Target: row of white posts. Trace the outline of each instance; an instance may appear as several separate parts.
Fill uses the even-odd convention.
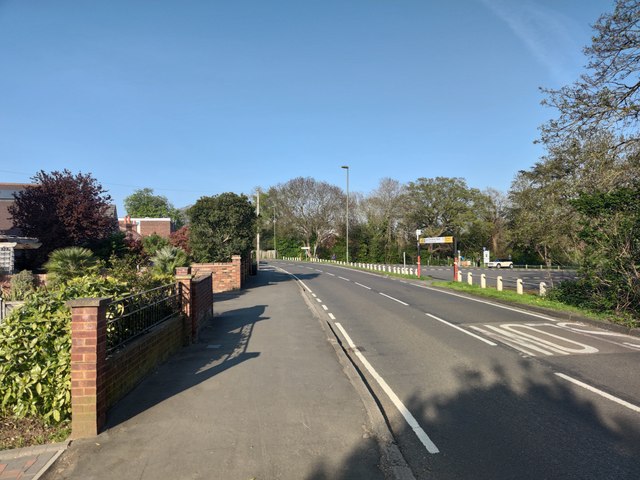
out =
[[[389,273],[417,276],[417,270],[412,267],[400,267],[387,265],[350,262],[319,259],[310,259],[311,262],[320,263],[329,263]],[[547,292],[547,286],[545,282],[540,282],[539,287],[539,296],[545,296]],[[516,291],[519,295],[524,293],[522,279],[517,279],[516,286]],[[497,277],[496,287],[498,291],[503,291],[503,279],[501,275]],[[480,275],[480,288],[487,288],[486,281],[486,276],[484,273]],[[467,272],[467,283],[473,286],[473,272]],[[283,260],[294,261],[300,261],[300,257],[284,257]],[[458,282],[462,282],[462,273],[458,270],[457,279]]]
[[[516,286],[516,292],[521,295],[524,293],[523,286],[523,279],[517,279]],[[539,296],[545,296],[547,292],[547,286],[545,282],[540,282],[539,287]],[[498,276],[496,280],[496,287],[498,291],[503,291],[503,280],[502,276]],[[486,275],[481,273],[480,280],[480,288],[486,288]],[[467,276],[467,282],[469,285],[473,285],[473,273],[468,271]],[[457,281],[462,283],[462,273],[458,270],[458,276]]]

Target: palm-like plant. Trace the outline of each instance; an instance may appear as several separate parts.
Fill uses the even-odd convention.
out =
[[[72,278],[84,276],[96,272],[99,267],[99,261],[93,255],[89,249],[81,247],[68,247],[53,251],[50,256],[48,262],[44,265],[51,280],[58,282],[64,282]]]
[[[188,266],[188,257],[185,251],[177,247],[171,246],[167,246],[158,250],[151,260],[153,266],[152,269],[155,274],[165,276],[174,275],[176,267]]]

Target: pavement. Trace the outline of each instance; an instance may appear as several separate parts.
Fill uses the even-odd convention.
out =
[[[375,402],[328,327],[317,305],[302,293],[299,284],[288,275],[265,267],[244,290],[215,296],[213,318],[201,331],[199,342],[181,350],[146,379],[108,412],[107,429],[97,437],[72,441],[70,445],[19,457],[0,465],[0,478],[59,480],[155,479],[162,478],[185,479],[266,480],[277,479],[340,480],[413,479]],[[53,465],[37,477],[28,475],[48,463]]]
[[[0,479],[5,480],[38,480],[58,458],[68,446],[69,442],[63,442],[54,444],[0,451]]]

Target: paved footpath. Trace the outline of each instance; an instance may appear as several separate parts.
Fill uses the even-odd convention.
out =
[[[109,412],[108,429],[98,437],[74,441],[42,478],[49,480],[83,479],[210,479],[239,480],[305,479],[312,480],[383,479],[380,449],[363,402],[347,376],[324,329],[300,294],[298,285],[289,275],[264,269],[250,281],[247,290],[216,297],[214,319],[202,330],[200,342],[182,350],[142,383]]]
[[[0,451],[0,480],[38,480],[64,451],[67,448],[68,442],[9,450]]]

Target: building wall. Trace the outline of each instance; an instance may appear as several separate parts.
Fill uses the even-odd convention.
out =
[[[161,237],[168,238],[172,231],[172,224],[170,218],[139,218],[125,217],[118,219],[119,229],[124,232],[130,229],[142,237],[149,236],[155,233]]]

